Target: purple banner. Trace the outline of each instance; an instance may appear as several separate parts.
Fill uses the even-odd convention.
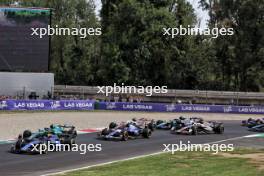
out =
[[[5,101],[0,101],[0,110],[94,110],[94,101],[86,100],[56,100],[58,101],[52,100],[3,100]]]
[[[95,102],[90,100],[4,100],[0,102],[0,110],[90,110],[99,109],[106,110],[129,111],[137,111],[160,112],[192,112],[215,113],[229,113],[252,114],[264,114],[264,106],[241,106],[219,105],[201,105],[175,104],[153,103],[134,103],[112,102],[102,102],[96,103],[96,109],[95,106]]]
[[[153,103],[133,103],[111,102],[100,102],[97,107],[99,107],[97,109],[109,110],[130,111],[140,111],[161,112],[193,112],[214,113],[231,113],[252,114],[264,114],[264,106],[241,106],[219,105],[202,105],[194,104],[196,105],[180,104],[175,104]]]

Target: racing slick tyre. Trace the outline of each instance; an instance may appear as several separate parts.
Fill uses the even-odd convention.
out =
[[[151,130],[147,128],[144,128],[142,132],[142,136],[145,138],[150,138],[151,134]]]
[[[190,134],[195,135],[199,134],[198,133],[198,131],[197,126],[192,126],[192,133]]]
[[[73,144],[75,144],[76,143],[74,138],[72,138],[69,140],[70,150],[72,148]]]
[[[123,141],[127,141],[129,138],[128,132],[126,131],[124,131],[122,135],[121,141],[122,140]]]
[[[152,123],[150,123],[149,122],[148,127],[151,131],[154,131],[155,127],[156,126]]]
[[[11,153],[18,153],[16,154],[21,153],[21,149],[22,139],[19,139],[11,148]]]
[[[224,127],[221,123],[221,125],[218,125],[214,130],[215,133],[218,134],[223,134],[224,132]]]
[[[25,130],[23,133],[23,139],[30,137],[32,134],[33,133],[29,130]]]
[[[69,130],[68,134],[72,135],[70,134],[74,135],[72,136],[75,137],[77,136],[77,130],[76,132],[75,127],[74,127],[70,130]]]
[[[108,133],[108,129],[106,128],[101,131],[101,135],[107,135]]]

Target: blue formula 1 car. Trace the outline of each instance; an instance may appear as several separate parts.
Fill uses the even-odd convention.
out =
[[[46,154],[48,150],[48,143],[51,144],[61,144],[61,142],[58,136],[53,134],[47,133],[47,131],[43,130],[39,130],[39,131],[35,133],[31,133],[31,131],[27,130],[26,129],[23,133],[23,135],[19,135],[17,140],[14,145],[11,146],[11,152],[14,153],[35,153]]]
[[[50,128],[46,128],[42,129],[35,133],[31,133],[31,131],[27,130],[23,131],[23,135],[19,135],[17,140],[14,145],[11,146],[11,152],[14,153],[40,153],[41,150],[42,152],[43,153],[47,153],[47,149],[46,151],[44,145],[53,145],[68,144],[69,147],[72,147],[73,144],[75,144],[75,140],[77,136],[77,133],[74,126],[58,125],[51,125]],[[42,147],[44,148],[39,148]]]
[[[109,127],[104,129],[100,132],[98,133],[98,137],[106,140],[110,139],[114,139],[123,141],[127,141],[129,139],[133,139],[142,137],[145,138],[149,138],[151,135],[152,134],[151,129],[150,130],[147,124],[144,128],[142,128],[138,126],[133,123],[122,123],[118,125],[116,123],[112,122],[113,123],[110,123]]]
[[[241,124],[243,126],[247,126],[245,127],[251,128],[258,125],[264,124],[264,118],[260,119],[254,119],[250,118],[247,120],[243,120]]]
[[[249,128],[249,131],[260,132],[264,132],[264,124],[259,124],[261,125],[257,125],[253,127]]]

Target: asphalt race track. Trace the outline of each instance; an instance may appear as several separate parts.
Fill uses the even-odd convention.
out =
[[[256,133],[247,131],[247,128],[240,126],[240,121],[229,121],[225,123],[225,133],[222,135],[213,134],[209,135],[200,135],[196,136],[182,135],[174,135],[169,133],[169,131],[156,130],[150,139],[140,139],[125,141],[106,141],[97,139],[97,137],[95,133],[79,135],[76,141],[77,144],[95,144],[102,143],[102,152],[88,152],[84,155],[82,155],[78,152],[54,152],[43,155],[21,154],[15,154],[9,153],[10,144],[4,144],[0,145],[0,174],[5,176],[14,175],[40,175],[81,167],[127,158],[157,152],[161,152],[164,148],[163,144],[177,144],[180,140],[187,143],[189,140],[193,144],[200,144],[218,141],[231,138],[243,136]],[[263,137],[260,141],[255,138],[250,138],[246,142],[230,141],[228,143],[233,143],[236,147],[241,145],[245,146],[254,146],[263,145]]]

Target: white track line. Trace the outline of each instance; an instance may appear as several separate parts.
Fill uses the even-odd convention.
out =
[[[64,174],[70,172],[86,169],[92,168],[93,167],[102,166],[115,163],[122,161],[127,161],[135,159],[143,158],[148,156],[152,156],[164,153],[167,153],[165,152],[156,152],[158,153],[146,154],[148,155],[143,155],[132,157],[125,159],[116,160],[108,162],[97,164],[92,165],[78,168],[66,170],[65,171],[61,171],[53,173],[45,174],[40,176],[51,176],[59,174]]]
[[[116,160],[108,162],[97,164],[92,165],[78,168],[72,169],[51,173],[40,175],[43,176],[51,176],[55,175],[68,173],[70,172],[82,170],[91,168],[95,167],[102,166],[119,162],[127,161],[135,159],[144,158],[144,157],[157,155],[165,153],[169,153],[170,152],[165,152],[161,151],[161,152],[152,153],[152,154],[141,155],[124,159]],[[248,136],[243,136],[231,138],[217,141],[213,142],[205,143],[202,145],[211,144],[220,143],[229,141],[234,140],[236,140],[244,138],[253,137],[257,137],[254,135],[246,135]]]

